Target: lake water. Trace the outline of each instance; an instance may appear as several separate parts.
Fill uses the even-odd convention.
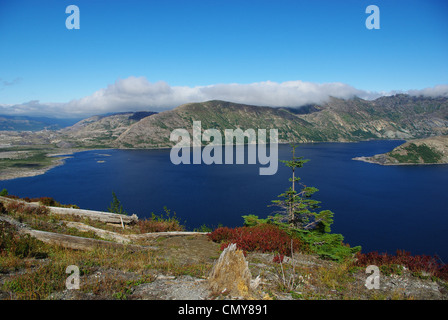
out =
[[[24,197],[51,196],[61,203],[74,204],[86,209],[106,210],[112,199],[112,190],[116,193],[126,210],[141,217],[162,213],[164,205],[174,212],[190,230],[203,224],[216,227],[219,223],[230,227],[243,225],[242,215],[254,214],[264,218],[277,209],[267,206],[289,187],[290,170],[280,163],[277,174],[270,176],[258,175],[260,165],[173,165],[170,160],[170,150],[99,150],[76,153],[61,166],[54,168],[43,175],[0,182],[0,189],[5,188],[12,194]],[[330,209],[335,213],[332,231],[343,234],[346,242],[352,246],[361,245],[364,252],[374,251],[394,253],[396,249],[403,249],[414,254],[438,254],[444,262],[448,262],[448,165],[402,166],[384,166],[351,160],[355,156],[368,156],[389,151],[403,141],[371,141],[356,143],[334,143],[300,144],[296,150],[297,155],[311,160],[296,172],[305,184],[320,189],[313,198],[322,201],[322,209]],[[289,145],[279,145],[279,159],[289,159],[291,155]]]

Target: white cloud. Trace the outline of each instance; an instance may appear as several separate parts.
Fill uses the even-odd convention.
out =
[[[331,96],[342,98],[350,98],[356,95],[365,98],[371,98],[372,94],[355,88],[343,83],[327,83],[321,84],[299,81],[291,81],[280,83],[270,81],[247,84],[217,84],[206,86],[189,87],[179,86],[171,86],[164,82],[151,83],[145,77],[130,77],[125,79],[119,79],[115,83],[88,96],[81,99],[71,101],[64,106],[67,112],[79,113],[106,112],[136,110],[140,108],[155,110],[166,110],[188,102],[198,102],[210,100],[224,100],[232,102],[275,107],[288,106],[294,107],[310,103],[320,103],[325,101]]]
[[[370,100],[381,96],[394,94],[399,92],[373,92],[357,89],[347,84],[337,82],[331,83],[318,83],[299,81],[289,81],[280,83],[269,81],[246,84],[217,84],[205,86],[190,87],[184,86],[171,86],[167,83],[162,81],[151,83],[144,77],[136,77],[132,76],[125,79],[120,79],[88,96],[65,103],[50,103],[42,104],[37,101],[32,101],[18,105],[0,105],[0,114],[9,114],[67,116],[77,117],[110,112],[135,111],[140,110],[163,111],[190,102],[200,102],[210,100],[224,100],[239,103],[277,107],[285,106],[294,107],[312,103],[323,103],[331,96],[346,99],[356,96]],[[438,96],[448,96],[448,85],[441,85],[431,88],[401,92],[417,96],[422,95],[433,97]]]
[[[448,85],[438,85],[436,86],[431,88],[427,88],[419,90],[409,90],[407,93],[410,95],[415,96],[419,96],[421,95],[431,97],[436,97],[440,96],[444,97],[448,97]]]
[[[5,115],[28,116],[45,116],[49,117],[68,116],[72,116],[68,114],[61,109],[63,104],[54,103],[42,104],[37,100],[33,100],[20,104],[13,105],[11,104],[5,105],[0,104],[0,115]]]

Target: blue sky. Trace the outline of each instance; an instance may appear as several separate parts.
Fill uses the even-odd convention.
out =
[[[448,1],[358,0],[331,1],[241,0],[189,0],[127,1],[77,0],[8,1],[0,0],[0,105],[9,106],[36,100],[42,105],[80,100],[95,95],[107,96],[131,85],[144,87],[146,96],[157,89],[153,85],[162,81],[168,91],[175,87],[201,87],[222,84],[237,84],[246,85],[270,81],[278,85],[292,80],[313,84],[340,83],[360,91],[377,92],[417,90],[448,84]],[[80,30],[68,30],[65,25],[66,17],[65,8],[73,3],[80,9]],[[380,8],[380,30],[369,30],[365,27],[366,7],[373,4]],[[136,106],[143,107],[144,101],[131,99]],[[107,110],[107,106],[102,106],[91,111]],[[172,104],[183,99],[170,100]],[[162,104],[160,99],[152,102]],[[115,107],[123,106],[123,101]]]

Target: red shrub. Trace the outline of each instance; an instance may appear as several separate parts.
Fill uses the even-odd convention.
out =
[[[59,202],[58,204],[53,198],[49,197],[40,197],[42,198],[33,199],[34,201],[37,200],[36,202],[38,202],[42,205],[47,206],[58,206]]]
[[[285,231],[274,225],[270,224],[262,224],[252,227],[241,227],[233,229],[226,227],[221,227],[208,234],[210,240],[217,242],[223,242],[221,249],[223,249],[231,243],[236,243],[237,247],[243,251],[276,252],[282,255],[291,255],[291,245],[295,252],[300,251],[302,244],[299,239],[290,237]]]
[[[442,264],[436,256],[418,255],[413,256],[408,252],[400,250],[397,250],[395,255],[385,253],[371,252],[365,254],[359,253],[357,255],[357,259],[356,266],[365,266],[372,265],[381,266],[400,265],[404,266],[413,272],[426,272],[442,279],[448,280],[448,269],[447,265]]]
[[[278,255],[274,255],[273,262],[278,263],[282,263],[284,259],[284,255],[280,254],[276,254]]]
[[[215,242],[220,242],[227,241],[231,239],[235,239],[236,238],[238,234],[238,230],[237,229],[233,229],[226,227],[221,227],[216,229],[212,232],[208,234],[209,239]]]
[[[23,211],[23,209],[25,205],[23,203],[19,202],[6,202],[4,206],[7,212],[16,212]]]
[[[10,199],[21,199],[19,197],[14,195],[8,195],[10,194],[3,196],[6,197]]]
[[[20,202],[10,202],[5,204],[5,208],[7,212],[12,213],[22,214],[29,215],[45,215],[49,213],[49,209],[45,207],[40,205],[38,206],[30,206],[24,203]]]

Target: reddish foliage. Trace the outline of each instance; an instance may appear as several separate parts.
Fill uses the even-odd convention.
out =
[[[47,206],[57,206],[60,204],[53,199],[54,198],[48,197],[42,197],[40,198],[31,199],[31,202],[38,202],[42,205]]]
[[[21,199],[25,201],[26,202],[38,202],[42,205],[47,206],[55,206],[58,204],[54,199],[50,197],[46,197],[34,198],[25,197]]]
[[[69,205],[64,205],[58,202],[54,199],[50,197],[46,197],[32,198],[27,197],[21,198],[17,196],[11,195],[4,196],[11,199],[22,200],[29,203],[34,202],[32,203],[38,202],[40,205],[45,206],[61,207],[70,208],[80,208],[76,205],[74,205],[68,204]]]
[[[10,194],[4,196],[4,197],[12,199],[21,199],[19,197],[14,195],[8,195]]]
[[[230,239],[234,239],[237,235],[237,230],[226,227],[219,227],[212,232],[208,234],[208,238],[213,241],[216,242],[221,242],[226,241]]]
[[[295,252],[301,251],[302,245],[301,241],[288,235],[285,231],[274,225],[270,224],[263,224],[252,227],[241,227],[232,229],[227,227],[221,227],[208,234],[209,239],[216,242],[223,242],[221,248],[222,250],[231,243],[236,243],[238,248],[244,251],[276,252],[283,256],[286,255],[291,255],[291,245]]]
[[[38,215],[45,215],[49,213],[49,209],[45,207],[40,205],[36,207],[28,206],[23,203],[19,202],[9,202],[4,205],[4,209],[5,208],[7,212],[13,212],[18,214],[33,215],[31,214]]]
[[[274,255],[273,262],[278,263],[282,263],[284,259],[284,255],[280,254],[276,254],[278,255]]]
[[[365,254],[359,253],[357,255],[357,259],[356,266],[365,266],[372,265],[381,266],[400,265],[404,266],[413,272],[421,272],[423,271],[445,280],[448,280],[448,269],[447,265],[442,264],[436,256],[422,255],[412,255],[408,252],[400,250],[397,250],[395,255],[385,253],[371,252]]]

